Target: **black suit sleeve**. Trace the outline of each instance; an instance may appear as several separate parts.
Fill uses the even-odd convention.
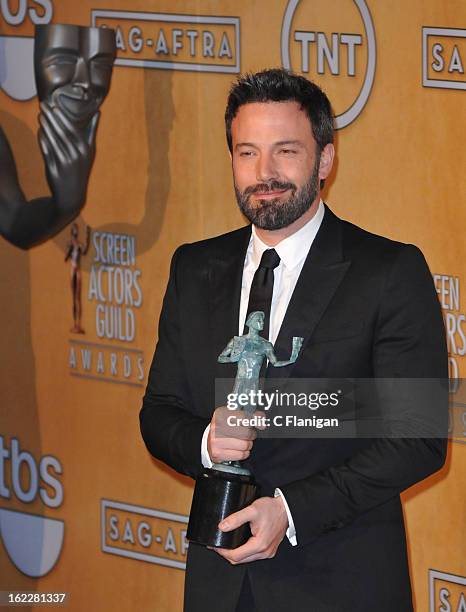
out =
[[[321,533],[343,527],[362,514],[400,494],[404,490],[442,467],[446,454],[446,428],[445,437],[413,438],[386,437],[375,440],[365,449],[357,452],[342,464],[281,487],[290,509],[296,529],[298,545],[308,543]],[[379,314],[374,336],[373,353],[374,376],[380,378],[429,378],[446,379],[448,364],[443,322],[437,297],[429,270],[421,252],[413,245],[402,245],[387,274],[380,298]],[[446,392],[438,409],[444,416],[443,423],[447,422]]]
[[[169,280],[163,303],[159,324],[159,337],[149,374],[148,382],[140,415],[140,424],[142,436],[147,447],[151,454],[179,472],[195,478],[202,470],[201,457],[201,447],[202,435],[210,420],[195,416],[190,409],[190,400],[186,375],[186,367],[181,350],[182,342],[179,318],[179,298],[177,284],[177,269],[183,247],[179,247],[172,258]]]

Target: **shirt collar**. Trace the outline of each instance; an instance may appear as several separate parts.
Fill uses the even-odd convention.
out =
[[[274,247],[285,267],[291,270],[305,259],[313,242],[322,222],[326,210],[321,199],[316,214],[301,228],[296,232],[283,240]],[[253,224],[252,229],[252,260],[255,268],[258,268],[263,252],[271,247],[265,244],[257,235],[255,226]]]

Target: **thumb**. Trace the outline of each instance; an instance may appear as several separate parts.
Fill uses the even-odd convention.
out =
[[[243,509],[228,516],[219,523],[219,529],[224,532],[231,531],[239,527],[244,524],[253,520],[254,511],[251,505]]]
[[[255,416],[259,417],[257,426],[255,424],[255,428],[262,431],[266,429],[267,429],[267,424],[266,426],[267,421],[265,421],[266,417],[266,413],[264,411],[260,410],[256,410],[254,414],[254,416]]]

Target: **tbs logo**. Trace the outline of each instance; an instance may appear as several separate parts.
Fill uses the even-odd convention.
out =
[[[7,95],[15,100],[24,101],[33,98],[36,94],[33,63],[34,45],[34,25],[49,24],[52,20],[54,11],[52,0],[0,0],[0,87]]]
[[[64,533],[64,521],[21,511],[0,507],[0,537],[11,560],[20,571],[29,577],[40,577],[49,572],[56,564],[62,548]],[[58,477],[64,471],[57,457],[45,455],[36,461],[32,454],[21,448],[18,438],[12,438],[9,449],[4,437],[0,435],[0,502],[14,498],[24,503],[31,503],[39,498],[47,508],[58,508],[63,503],[63,487]]]

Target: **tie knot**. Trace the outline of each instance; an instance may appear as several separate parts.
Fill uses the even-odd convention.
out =
[[[273,270],[278,266],[280,262],[280,258],[275,249],[268,249],[263,252],[260,263],[259,267],[265,268]]]

